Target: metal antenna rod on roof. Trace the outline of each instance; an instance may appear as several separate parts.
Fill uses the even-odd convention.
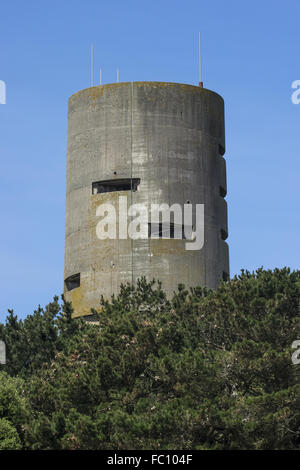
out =
[[[92,43],[91,45],[91,84],[92,88],[94,84],[94,47]]]
[[[199,86],[203,88],[203,84],[202,69],[202,49],[201,38],[201,34],[199,31],[199,77],[200,81],[199,82]]]
[[[117,82],[119,82],[119,67],[117,70]]]

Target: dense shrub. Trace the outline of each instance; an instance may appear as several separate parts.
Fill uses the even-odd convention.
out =
[[[140,279],[136,287],[122,286],[120,295],[109,302],[103,301],[98,313],[99,323],[95,325],[71,318],[72,306],[65,302],[60,306],[57,298],[44,310],[40,308],[21,322],[11,311],[5,325],[0,325],[0,336],[7,344],[8,362],[0,376],[0,448],[63,449],[300,449],[300,403],[299,366],[292,363],[292,342],[300,338],[299,298],[300,286],[300,271],[295,272],[285,269],[270,271],[259,269],[255,274],[246,271],[212,291],[198,287],[188,291],[181,284],[171,300],[167,300],[160,284]],[[11,393],[13,401],[5,399]]]

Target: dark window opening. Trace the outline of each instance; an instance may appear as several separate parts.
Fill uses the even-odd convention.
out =
[[[223,156],[225,153],[225,149],[220,143],[219,145],[219,150],[218,150],[220,155]]]
[[[192,227],[186,227],[186,230],[184,230],[184,226],[172,223],[168,224],[164,224],[162,222],[158,223],[148,223],[148,237],[150,238],[173,239],[179,239],[183,240],[192,238]]]
[[[219,191],[221,197],[225,198],[227,193],[226,189],[224,187],[220,186]]]
[[[92,194],[96,194],[117,191],[137,191],[137,188],[140,183],[140,178],[124,178],[122,179],[118,179],[95,182],[92,183]]]
[[[223,271],[222,276],[223,281],[227,282],[229,279],[229,274],[227,272]]]
[[[228,238],[228,234],[226,230],[222,229],[220,231],[222,240],[226,240]]]
[[[92,325],[95,324],[99,324],[99,315],[97,314],[90,314],[82,317],[83,320]]]
[[[65,280],[65,285],[67,290],[69,291],[74,289],[80,286],[80,273],[78,273],[71,276],[70,276],[66,279]]]

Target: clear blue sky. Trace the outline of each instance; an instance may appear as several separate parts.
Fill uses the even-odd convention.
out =
[[[174,0],[130,1],[18,1],[1,3],[0,50],[0,78],[7,84],[7,105],[0,105],[0,187],[1,209],[0,254],[0,321],[4,320],[9,307],[22,317],[32,312],[38,304],[46,305],[54,294],[61,294],[63,283],[66,146],[67,140],[67,101],[69,96],[80,89],[88,87],[90,82],[89,48],[92,41],[95,48],[95,69],[103,68],[103,83],[115,82],[116,68],[120,68],[120,81],[154,80],[196,84],[198,80],[197,45],[198,30],[202,31],[204,60],[203,69],[205,86],[221,94],[225,98],[226,116],[229,234],[231,276],[244,268],[254,270],[262,265],[266,268],[289,266],[293,269],[299,268],[299,188],[300,106],[291,103],[291,82],[300,78],[299,44],[300,40],[300,1],[281,2],[277,1],[180,1]]]

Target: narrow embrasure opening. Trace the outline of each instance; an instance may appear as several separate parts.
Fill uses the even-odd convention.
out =
[[[219,193],[221,197],[225,198],[227,193],[226,189],[222,186],[220,186],[219,189]]]
[[[65,286],[68,292],[80,286],[80,273],[78,273],[68,277],[69,278],[65,279]]]
[[[219,155],[223,156],[225,153],[225,149],[223,145],[219,144],[218,149],[218,151]]]
[[[184,225],[182,225],[171,223],[163,223],[161,222],[157,223],[148,223],[148,237],[150,238],[173,239],[192,239],[192,231],[193,231],[191,226],[184,228]]]
[[[118,191],[137,191],[137,188],[140,183],[140,178],[124,178],[122,179],[118,179],[102,181],[92,183],[92,194],[96,194],[103,193]]]
[[[228,238],[228,234],[226,230],[222,229],[220,230],[221,238],[222,240],[226,240]]]

